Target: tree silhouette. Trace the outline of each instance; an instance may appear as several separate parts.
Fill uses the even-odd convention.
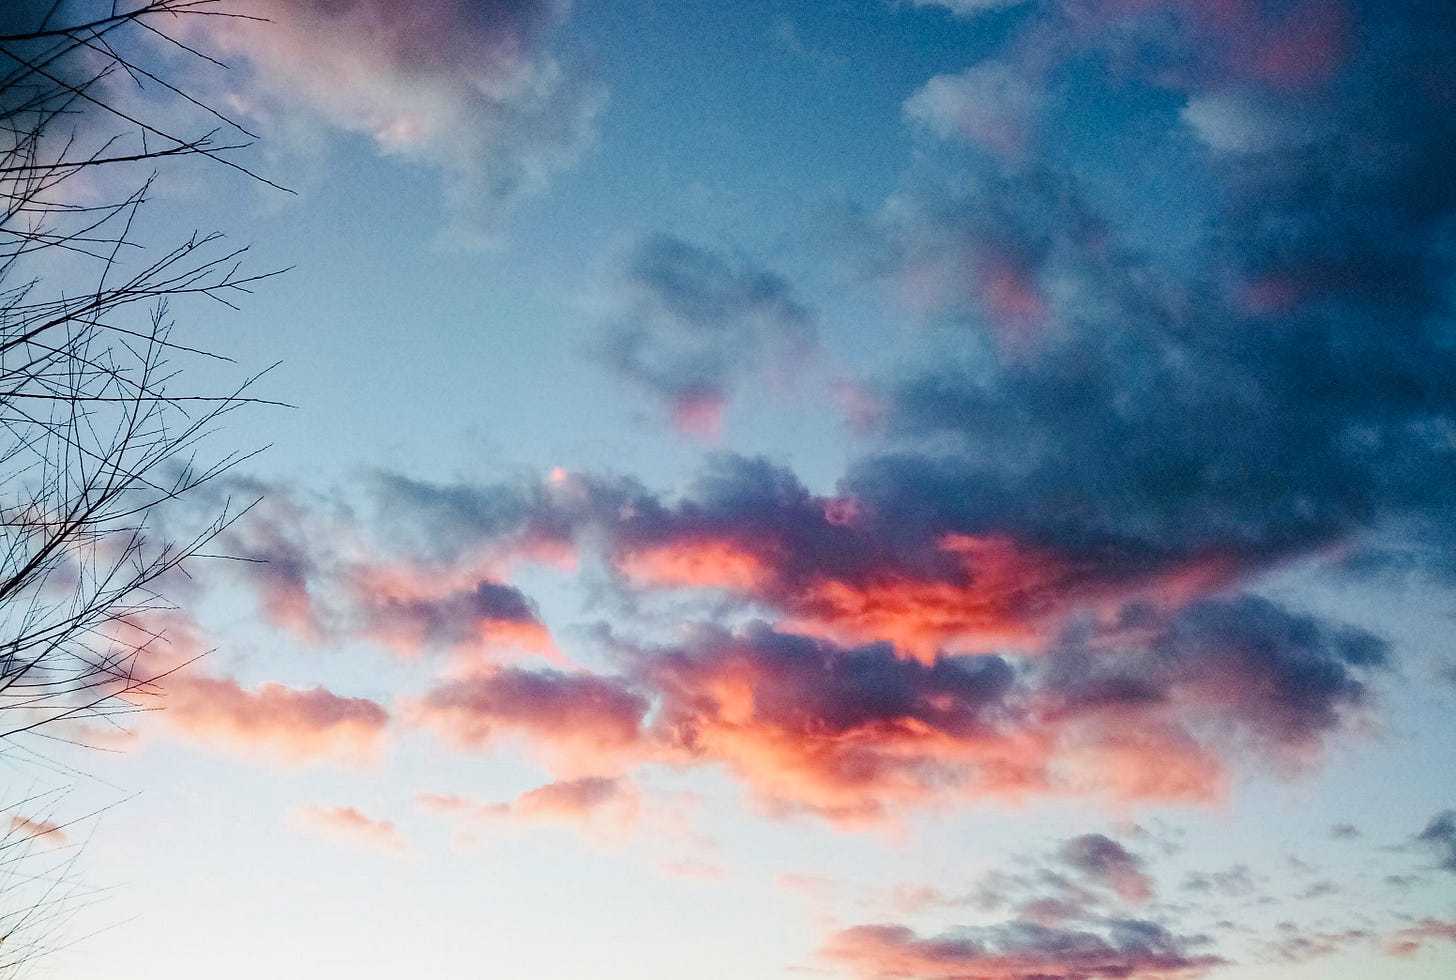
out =
[[[244,249],[227,248],[219,234],[194,234],[161,247],[143,247],[138,219],[163,168],[193,157],[275,187],[236,160],[254,135],[187,91],[162,65],[178,57],[216,66],[180,29],[188,19],[245,16],[216,0],[8,0],[0,16],[0,757],[35,757],[40,739],[87,740],[87,726],[117,725],[117,715],[142,709],[166,670],[154,652],[166,640],[148,623],[148,612],[168,607],[161,586],[238,515],[229,505],[178,540],[158,533],[159,514],[249,455],[235,451],[208,455],[205,443],[226,415],[251,402],[251,378],[221,392],[184,390],[179,372],[187,363],[219,356],[187,343],[171,314],[179,300],[203,298],[229,306],[267,275],[243,271]],[[0,976],[15,975],[47,944],[67,873],[39,897],[19,898],[0,884],[0,925]],[[0,883],[37,837],[36,828],[0,812]]]

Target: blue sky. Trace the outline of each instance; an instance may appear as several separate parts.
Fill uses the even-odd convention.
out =
[[[256,269],[290,268],[231,310],[177,309],[189,338],[238,362],[187,364],[186,382],[206,389],[279,361],[256,390],[297,407],[236,414],[214,444],[272,447],[168,514],[163,532],[260,498],[218,546],[252,563],[205,563],[176,585],[165,659],[212,652],[165,683],[165,698],[104,756],[61,757],[91,776],[33,777],[69,789],[51,815],[127,799],[75,833],[86,878],[117,886],[73,921],[78,941],[46,965],[56,978],[291,977],[751,978],[807,975],[867,980],[1447,977],[1456,965],[1456,738],[1450,621],[1456,463],[1452,251],[1456,19],[1438,3],[1347,0],[950,0],[739,3],[529,0],[236,1],[270,20],[185,23],[177,30],[234,66],[226,73],[137,37],[135,49],[261,134],[239,159],[298,193],[288,195],[203,163],[165,172],[142,235],[158,244],[196,227],[224,229]]]

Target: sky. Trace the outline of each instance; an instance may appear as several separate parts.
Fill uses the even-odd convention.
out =
[[[222,511],[252,505],[203,558],[167,585],[174,607],[133,625],[166,637],[146,655],[168,674],[150,711],[4,768],[11,819],[64,825],[49,840],[85,886],[62,949],[36,968],[48,978],[483,978],[961,980],[1424,980],[1456,974],[1456,654],[1451,645],[1456,543],[1456,8],[1435,0],[300,0],[231,0],[248,18],[181,18],[167,30],[226,69],[149,34],[130,38],[134,55],[259,137],[232,157],[287,191],[201,159],[162,170],[136,236],[153,247],[217,228],[269,277],[232,309],[182,303],[172,311],[189,342],[234,360],[187,362],[185,384],[214,391],[276,363],[250,390],[288,405],[235,412],[207,444],[218,455],[267,446],[166,513],[152,533],[180,537]],[[187,127],[196,112],[145,84],[124,96]]]

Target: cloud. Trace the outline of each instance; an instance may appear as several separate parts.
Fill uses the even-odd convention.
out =
[[[1068,866],[1078,871],[1093,883],[1111,889],[1125,902],[1146,902],[1154,896],[1154,885],[1144,870],[1144,861],[1110,838],[1100,834],[1087,834],[1068,840],[1059,851],[1059,857]]]
[[[1025,2],[1025,0],[913,0],[914,6],[933,6],[942,7],[958,15],[968,16],[985,11],[1014,6]]]
[[[1387,664],[1388,644],[1362,629],[1329,625],[1313,617],[1295,614],[1264,598],[1242,596],[1198,602],[1183,609],[1125,657],[1087,657],[1073,644],[1050,667],[1056,684],[1074,711],[1161,702],[1185,709],[1195,718],[1206,706],[1203,722],[1240,727],[1244,735],[1269,748],[1298,750],[1311,746],[1338,728],[1344,715],[1368,703],[1366,677]]]
[[[526,736],[546,748],[567,770],[590,769],[642,750],[642,725],[649,706],[647,700],[617,679],[583,673],[507,668],[443,683],[406,706],[406,713],[414,722],[435,731],[460,748],[481,749],[502,736]]]
[[[1345,0],[1304,0],[1278,5],[1243,3],[1205,3],[1200,0],[1111,0],[1078,0],[1066,6],[1067,19],[1082,29],[1075,35],[1077,43],[1106,51],[1122,71],[1140,71],[1159,84],[1180,88],[1217,85],[1235,81],[1258,83],[1272,90],[1298,94],[1330,85],[1348,66],[1354,40],[1351,7]],[[1045,31],[1065,30],[1067,24],[1053,20],[1038,27]]]
[[[1380,637],[1234,591],[1241,578],[1261,568],[1260,552],[1134,542],[1070,527],[1035,529],[997,491],[965,487],[960,469],[907,455],[881,457],[850,472],[830,498],[813,494],[789,471],[760,459],[718,454],[678,495],[656,495],[630,479],[565,472],[496,484],[435,484],[382,473],[365,485],[364,507],[342,508],[355,515],[388,514],[381,533],[359,515],[348,534],[326,533],[308,585],[326,627],[404,648],[458,644],[481,635],[491,644],[545,637],[527,599],[505,585],[482,586],[523,556],[544,553],[601,559],[629,601],[618,633],[600,633],[617,673],[504,668],[478,660],[407,704],[408,717],[469,751],[492,751],[505,740],[537,749],[559,777],[613,776],[649,762],[723,766],[775,813],[808,812],[845,824],[885,821],[906,807],[937,806],[986,796],[1083,795],[1112,799],[1205,802],[1222,797],[1231,773],[1252,757],[1282,773],[1306,767],[1377,704],[1373,684],[1390,666],[1390,650]],[[696,593],[717,598],[676,608],[677,635],[654,634],[635,601]],[[726,597],[729,609],[765,618],[730,630],[713,624]],[[347,556],[328,556],[335,538],[363,543]]]
[[[0,846],[8,850],[15,842],[41,840],[48,845],[59,847],[67,845],[68,839],[63,825],[43,817],[34,817],[21,814],[12,814],[8,822],[8,831],[0,835]]]
[[[1286,962],[1301,963],[1337,954],[1349,946],[1367,942],[1374,936],[1370,930],[1362,928],[1334,931],[1302,933],[1296,931],[1290,923],[1280,923],[1281,931],[1287,933],[1273,944],[1272,951],[1274,956]]]
[[[226,55],[241,55],[252,69],[246,85],[232,95],[252,115],[279,121],[301,118],[341,132],[367,135],[383,153],[432,166],[443,173],[449,207],[461,234],[477,235],[493,226],[502,211],[537,192],[581,151],[603,97],[596,87],[566,71],[550,51],[551,36],[568,15],[565,0],[351,0],[341,3],[318,0],[250,0],[246,12],[267,20],[209,23],[209,40]]]
[[[847,650],[810,638],[779,633],[757,623],[737,633],[706,628],[682,648],[647,652],[637,666],[647,688],[658,695],[653,728],[656,738],[687,759],[724,763],[776,809],[808,811],[848,823],[881,818],[888,803],[916,804],[975,790],[987,793],[1018,792],[1041,780],[1035,736],[1003,732],[998,723],[1008,711],[1014,676],[1010,665],[998,656],[943,659],[931,665],[900,659],[886,646]]]
[[[1059,542],[1022,541],[1013,526],[998,522],[994,499],[977,500],[975,493],[921,467],[850,473],[833,499],[813,496],[791,472],[760,459],[721,455],[710,462],[677,500],[667,502],[639,496],[597,528],[614,563],[630,581],[651,590],[686,587],[721,589],[782,611],[788,627],[850,644],[892,640],[907,654],[930,660],[939,648],[1027,647],[1047,641],[1072,611],[1108,605],[1136,594],[1176,601],[1226,580],[1223,561],[1211,558],[1158,559],[1133,552],[1118,553],[1110,541],[1095,554],[1058,552]]]
[[[355,569],[345,588],[350,597],[351,628],[361,637],[405,653],[415,653],[423,650],[490,651],[509,646],[545,653],[551,650],[550,636],[529,599],[514,587],[485,579],[461,583],[441,582],[406,566],[376,566]]]
[[[1231,153],[1253,153],[1290,148],[1313,142],[1319,136],[1316,122],[1247,91],[1226,90],[1192,95],[1179,115],[1201,141],[1213,150]]]
[[[1219,797],[1234,760],[1253,745],[1277,762],[1306,760],[1364,697],[1363,672],[1377,662],[1382,647],[1366,634],[1344,633],[1248,598],[1196,605],[1123,648],[1115,638],[1083,639],[1024,665],[1000,655],[938,656],[929,661],[902,657],[890,643],[848,646],[754,622],[734,630],[699,623],[677,644],[614,646],[623,673],[612,675],[512,668],[443,683],[409,706],[408,716],[465,749],[484,750],[511,736],[538,748],[562,775],[607,775],[650,762],[726,766],[774,813],[807,812],[846,825],[882,822],[907,807],[942,805],[976,798],[1051,794],[1201,802]],[[1100,851],[1091,839],[1070,847],[1063,859],[1129,901],[1148,898],[1151,888],[1129,853],[1119,866],[1114,841]]]
[[[653,235],[638,241],[624,261],[613,288],[617,310],[609,316],[596,350],[597,358],[616,374],[664,404],[672,420],[685,431],[709,435],[717,433],[722,409],[735,390],[758,375],[789,379],[816,345],[817,322],[814,313],[804,305],[784,278],[741,257],[726,255],[665,235]]]
[[[306,831],[353,846],[362,847],[395,857],[406,850],[406,843],[393,822],[371,818],[355,808],[312,804],[296,809],[291,816],[295,825]]]
[[[234,491],[261,496],[260,502],[223,534],[221,544],[231,555],[245,560],[231,571],[258,594],[261,614],[271,623],[314,645],[363,640],[407,656],[444,651],[469,661],[497,658],[515,650],[546,654],[554,652],[550,634],[527,595],[499,579],[507,573],[506,562],[499,549],[478,549],[443,563],[415,541],[380,541],[379,525],[337,501],[306,500],[282,486],[235,480]],[[505,551],[531,551],[523,541]]]
[[[606,806],[631,801],[631,785],[623,780],[598,777],[587,778],[547,784],[530,791],[517,798],[513,805],[514,812],[526,818],[580,819]]]
[[[899,977],[921,980],[958,980],[967,976],[985,980],[1099,980],[1104,977],[1125,980],[1165,980],[1199,977],[1224,961],[1217,956],[1191,952],[1199,940],[1175,935],[1150,920],[1112,920],[1105,935],[1088,931],[1068,931],[1016,921],[993,927],[964,929],[927,939],[907,927],[895,925],[862,925],[843,930],[831,937],[820,954],[827,960],[843,965],[859,976],[876,980]]]
[[[508,802],[485,803],[456,796],[424,794],[419,797],[420,804],[427,809],[446,815],[483,819],[513,818],[522,821],[561,820],[587,827],[600,827],[604,821],[619,831],[632,823],[638,815],[640,800],[635,787],[626,779],[594,776],[548,783],[525,792]]]
[[[1030,77],[1021,65],[994,59],[988,59],[956,75],[936,75],[904,103],[906,117],[942,139],[955,138],[970,140],[990,153],[1017,159],[1028,151],[1035,119],[1047,97],[1041,79]]]
[[[419,721],[476,750],[509,735],[538,745],[568,777],[607,776],[650,759],[725,767],[770,805],[854,822],[904,808],[1009,791],[1192,801],[1217,800],[1242,760],[1296,771],[1373,710],[1393,654],[1382,638],[1254,595],[1263,573],[1300,559],[1328,570],[1353,549],[1403,536],[1456,543],[1456,512],[1439,476],[1454,466],[1449,232],[1456,196],[1446,175],[1456,137],[1445,103],[1456,23],[1429,5],[1374,6],[1309,0],[1287,5],[1115,2],[1048,4],[1039,16],[1008,20],[1005,50],[908,108],[928,124],[946,123],[975,86],[1024,85],[1029,98],[1094,65],[1149,104],[1148,152],[1167,150],[1187,169],[1189,241],[1154,251],[1134,244],[1147,215],[1122,216],[1049,146],[1029,142],[1021,160],[991,160],[977,143],[938,147],[926,159],[954,170],[908,184],[858,230],[874,270],[916,289],[937,329],[920,359],[872,388],[881,427],[832,487],[811,488],[791,470],[758,457],[714,455],[679,493],[659,493],[624,475],[565,472],[487,484],[442,484],[381,472],[358,488],[362,517],[307,550],[313,564],[281,578],[304,586],[322,628],[404,644],[452,644],[490,624],[527,626],[528,601],[509,585],[510,563],[544,556],[603,569],[623,613],[613,627],[614,674],[497,670],[440,684],[415,705]],[[781,279],[743,259],[656,237],[625,257],[619,285],[633,338],[618,345],[617,367],[668,405],[697,391],[727,398],[765,366],[763,334],[795,334],[813,321]],[[1318,121],[1295,141],[1277,127],[1216,153],[1190,139],[1183,107],[1217,108]],[[653,605],[674,605],[680,635],[651,619]],[[1450,548],[1431,546],[1427,570],[1440,571]]]
[[[1410,330],[1400,341],[1364,343],[1358,355],[1338,353],[1360,321],[1372,328],[1387,317],[1358,292],[1394,255],[1360,257],[1316,231],[1325,218],[1294,213],[1232,216],[1224,234],[1253,233],[1253,221],[1292,223],[1315,232],[1306,243],[1258,240],[1214,258],[1221,295],[1189,295],[1155,269],[1090,251],[1108,229],[1077,231],[1083,208],[1046,202],[1063,213],[1054,238],[1039,237],[1046,216],[1012,220],[1005,236],[983,226],[1001,198],[1025,207],[1028,191],[999,185],[989,206],[975,195],[930,206],[965,227],[938,229],[915,223],[916,243],[904,246],[906,264],[973,263],[980,241],[1019,241],[1027,282],[1058,281],[1061,298],[1048,298],[1037,354],[961,369],[948,357],[941,365],[896,382],[881,397],[883,423],[901,446],[859,462],[848,478],[867,502],[923,484],[938,498],[955,494],[964,517],[997,523],[1017,538],[1124,550],[1130,560],[1175,561],[1220,555],[1249,568],[1281,556],[1312,552],[1358,533],[1411,519],[1449,530],[1451,514],[1430,494],[1426,475],[1449,463],[1437,418],[1451,418],[1452,406],[1413,393],[1433,390],[1434,378],[1411,355],[1420,349],[1436,363],[1448,356],[1424,311],[1391,309]],[[983,289],[960,300],[975,318],[994,295]],[[1391,304],[1417,296],[1392,280]],[[1275,189],[1249,189],[1255,199],[1268,199]],[[1281,459],[1278,476],[1261,461]],[[1313,390],[1311,369],[1328,383]],[[1271,333],[1271,315],[1289,329]],[[996,335],[1007,327],[991,312]]]
[[[270,682],[249,690],[230,677],[216,677],[185,671],[166,677],[164,709],[159,720],[176,734],[201,743],[249,755],[256,754],[291,765],[333,760],[357,764],[371,760],[378,753],[390,717],[386,709],[369,699],[339,696],[321,685],[302,690]]]
[[[135,698],[157,698],[155,722],[175,737],[247,756],[255,756],[285,765],[337,762],[356,765],[371,762],[380,752],[390,718],[388,710],[368,698],[340,696],[322,685],[302,689],[272,682],[249,688],[232,677],[210,673],[198,666],[210,653],[204,633],[188,613],[152,608],[109,623],[108,633],[117,650],[130,652],[116,662],[116,682],[125,684]],[[85,732],[100,743],[116,737],[112,732]]]
[[[1414,837],[1415,844],[1435,855],[1439,869],[1456,873],[1456,810],[1445,810],[1434,815],[1423,830]]]
[[[1397,931],[1388,938],[1385,948],[1387,954],[1396,957],[1406,957],[1415,956],[1425,945],[1437,940],[1456,942],[1456,922],[1452,922],[1426,918],[1411,926]]]
[[[1186,891],[1201,893],[1215,893],[1228,897],[1246,897],[1255,893],[1257,887],[1253,874],[1247,866],[1240,864],[1224,870],[1212,872],[1189,872],[1182,881],[1180,888]]]
[[[682,648],[638,651],[632,676],[612,677],[544,671],[507,670],[438,687],[412,708],[414,718],[461,746],[481,748],[503,734],[524,735],[538,744],[565,772],[601,772],[658,760],[687,764],[725,764],[778,810],[805,809],[846,823],[879,818],[887,801],[929,802],[960,784],[976,784],[989,792],[1019,788],[1040,763],[1019,758],[1035,751],[1034,738],[1004,737],[993,724],[1012,685],[1012,668],[999,658],[965,658],[929,666],[898,658],[886,647],[847,652],[809,638],[778,634],[759,624],[738,634],[708,629]]]
[[[1068,3],[1021,22],[999,53],[956,76],[940,76],[909,102],[907,113],[945,136],[961,111],[1030,113],[1092,58],[1105,59],[1111,77],[1142,92],[1170,89],[1183,101],[1182,119],[1219,153],[1197,155],[1178,149],[1178,125],[1139,135],[1147,152],[1178,152],[1194,195],[1170,206],[1191,208],[1205,229],[1187,249],[1149,253],[1128,243],[1145,222],[1110,211],[1052,147],[1030,146],[1013,169],[970,146],[964,158],[935,154],[933,173],[918,173],[882,208],[869,235],[871,259],[921,313],[965,326],[965,333],[880,389],[887,450],[861,460],[849,480],[911,483],[909,473],[950,486],[1016,540],[1141,549],[1150,557],[1218,553],[1246,568],[1406,527],[1445,540],[1456,526],[1449,502],[1432,494],[1432,474],[1450,469],[1453,401],[1439,394],[1453,354],[1443,331],[1452,259],[1445,239],[1454,197],[1438,175],[1456,144],[1447,97],[1456,24],[1430,5],[1381,5],[1312,1],[1280,6],[1152,1],[1147,3]],[[1400,106],[1425,105],[1436,126]],[[1393,76],[1387,65],[1410,62],[1413,71]]]
[[[314,508],[280,487],[242,479],[232,487],[240,498],[251,498],[257,501],[243,518],[231,524],[222,537],[228,554],[247,563],[240,566],[247,582],[256,590],[264,619],[313,643],[323,642],[327,631],[319,603],[310,586],[322,573],[320,563],[327,553],[314,530],[326,518]],[[217,503],[209,498],[208,506]]]

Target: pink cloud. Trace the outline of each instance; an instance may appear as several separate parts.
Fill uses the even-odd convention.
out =
[[[1145,873],[1143,860],[1130,852],[1119,843],[1101,834],[1085,834],[1065,842],[1058,854],[1062,862],[1080,873],[1091,883],[1111,890],[1125,902],[1144,903],[1153,898],[1155,890],[1152,879]]]
[[[545,748],[564,771],[589,773],[641,754],[644,745],[641,727],[648,701],[615,680],[584,673],[569,674],[554,670],[532,671],[508,668],[446,682],[404,707],[406,715],[417,724],[436,731],[449,742],[464,748],[481,749],[503,737],[524,737]]]
[[[674,400],[670,407],[671,420],[678,430],[684,433],[711,442],[721,437],[725,404],[725,398],[719,391],[693,393]]]
[[[1340,0],[1308,0],[1293,5],[1279,14],[1256,23],[1236,55],[1238,66],[1251,76],[1276,87],[1291,89],[1304,89],[1327,83],[1344,63],[1349,42],[1350,16]]]
[[[371,818],[355,808],[311,804],[295,810],[292,815],[293,823],[301,829],[348,845],[362,847],[395,857],[406,850],[406,844],[393,822]]]
[[[159,714],[160,721],[174,733],[189,740],[248,755],[258,755],[291,765],[329,761],[362,764],[377,756],[389,719],[388,711],[369,699],[338,696],[321,685],[308,689],[298,689],[271,682],[249,690],[230,677],[215,677],[180,671],[165,680],[165,710]]]
[[[254,756],[290,766],[331,761],[354,765],[366,764],[378,756],[390,718],[386,709],[370,699],[337,695],[322,685],[302,689],[269,682],[250,689],[232,677],[209,674],[197,665],[209,651],[199,625],[184,612],[155,611],[113,624],[113,634],[119,645],[139,651],[130,669],[144,695],[157,697],[159,710],[152,715],[160,727],[179,738],[247,756]],[[83,740],[109,744],[117,735],[92,726],[82,733]]]
[[[509,818],[524,821],[554,820],[585,826],[609,823],[622,830],[636,819],[639,808],[639,797],[631,783],[624,779],[592,776],[549,783],[525,792],[508,802],[487,803],[456,796],[422,794],[418,799],[421,807],[444,815],[480,819]]]
[[[549,634],[529,601],[517,589],[465,569],[441,573],[404,563],[355,564],[345,571],[342,586],[351,631],[362,638],[410,656],[426,650],[448,649],[463,655],[493,657],[510,648],[546,654],[555,652]]]
[[[1412,926],[1399,930],[1389,937],[1385,946],[1386,952],[1391,956],[1403,958],[1414,956],[1425,946],[1434,941],[1456,942],[1456,921],[1444,921],[1431,918],[1426,918]]]
[[[481,548],[446,564],[375,539],[352,512],[320,502],[305,506],[284,490],[271,487],[265,501],[228,533],[227,548],[250,562],[233,571],[258,593],[261,615],[272,624],[315,646],[361,640],[412,658],[428,652],[448,652],[471,662],[523,653],[555,655],[554,645],[531,600],[503,579],[515,559],[526,558],[560,564],[571,557],[567,542],[530,538],[491,548]]]

